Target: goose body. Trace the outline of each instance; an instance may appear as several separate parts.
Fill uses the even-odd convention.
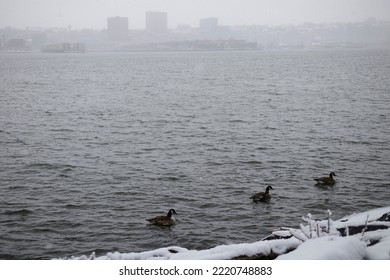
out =
[[[163,226],[171,226],[175,224],[175,220],[176,220],[173,216],[173,214],[177,214],[175,210],[174,209],[170,209],[167,214],[166,216],[157,216],[153,218],[145,219],[148,221],[152,224]]]
[[[332,177],[337,175],[333,172],[332,171],[329,175],[329,177],[323,177],[314,179],[317,183],[319,185],[328,185],[333,186],[335,183],[335,179]]]
[[[254,200],[253,201],[257,202],[261,201],[262,202],[267,202],[271,199],[271,195],[269,194],[269,190],[274,188],[271,187],[273,186],[267,186],[265,192],[260,192],[252,195],[250,198]]]

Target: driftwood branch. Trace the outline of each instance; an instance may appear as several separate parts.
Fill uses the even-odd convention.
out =
[[[369,215],[367,215],[367,216],[364,227],[363,226],[362,233],[362,237],[367,229],[367,226],[369,218]]]

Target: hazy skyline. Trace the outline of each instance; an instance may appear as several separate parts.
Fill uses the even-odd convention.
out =
[[[129,29],[145,29],[145,11],[159,11],[168,13],[168,28],[174,28],[181,23],[197,27],[201,18],[218,17],[220,25],[270,25],[301,24],[307,22],[317,23],[334,22],[357,22],[373,17],[379,20],[390,20],[390,1],[386,0],[110,0],[85,0],[81,1],[75,0],[0,0],[0,29],[5,27],[26,28],[72,27],[74,29],[88,28],[97,29],[106,29],[107,17],[120,16],[129,18]]]

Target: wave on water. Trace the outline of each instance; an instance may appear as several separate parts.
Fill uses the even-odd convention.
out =
[[[19,210],[15,210],[13,211],[9,210],[2,213],[4,215],[19,215],[23,216],[33,214],[34,212],[30,210],[26,209],[23,209]]]
[[[52,163],[40,162],[35,163],[27,164],[25,167],[26,170],[34,170],[38,169],[47,170],[57,170],[65,172],[73,171],[73,170],[77,169],[77,166],[72,165],[68,164]]]

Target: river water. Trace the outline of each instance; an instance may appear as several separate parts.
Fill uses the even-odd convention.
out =
[[[0,61],[0,259],[46,259],[114,252],[139,252],[173,245],[193,249],[207,249],[218,245],[258,241],[279,226],[298,227],[302,217],[309,213],[320,219],[326,218],[326,209],[332,210],[334,219],[357,212],[390,205],[390,50],[331,50],[126,53],[46,54],[38,53],[1,53]],[[168,212],[171,207],[178,213],[176,226],[168,229],[148,225],[145,219]],[[267,185],[273,186],[271,203],[254,203],[248,198],[255,192],[263,191]],[[313,178],[327,175],[332,171],[337,174],[335,187],[317,187]]]

